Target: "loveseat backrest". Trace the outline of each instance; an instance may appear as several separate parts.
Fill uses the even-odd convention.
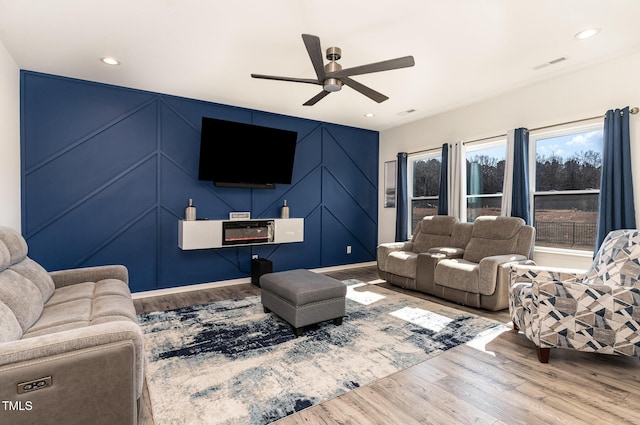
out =
[[[640,288],[640,231],[636,229],[624,229],[610,232],[605,238],[595,256],[592,264],[583,278],[583,283],[613,286],[620,286]]]
[[[463,222],[459,222],[454,225],[453,231],[451,237],[451,245],[452,247],[465,249],[471,238],[473,229],[473,223]]]
[[[23,237],[13,229],[6,227],[0,227],[0,343],[21,338],[23,333],[35,323],[42,313],[45,302],[49,300],[55,289],[52,279],[46,270],[27,256],[27,244]]]
[[[459,221],[456,217],[441,215],[424,217],[419,223],[413,237],[413,252],[425,252],[432,248],[436,247],[451,246],[451,237],[455,224]]]
[[[463,259],[476,263],[485,257],[497,255],[517,254],[530,257],[534,233],[531,226],[526,226],[523,219],[516,217],[488,216],[480,216],[474,221],[471,238],[465,250]]]

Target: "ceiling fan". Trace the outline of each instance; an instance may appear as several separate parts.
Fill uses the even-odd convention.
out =
[[[301,35],[316,73],[317,79],[296,78],[256,74],[250,74],[254,78],[295,82],[321,85],[323,90],[302,105],[307,106],[312,106],[329,94],[340,90],[342,86],[346,85],[377,102],[380,103],[388,99],[388,97],[350,78],[351,76],[384,71],[414,66],[415,62],[413,56],[407,56],[345,69],[337,62],[341,57],[341,49],[337,47],[331,47],[326,50],[326,58],[330,61],[324,66],[319,36],[305,34]]]

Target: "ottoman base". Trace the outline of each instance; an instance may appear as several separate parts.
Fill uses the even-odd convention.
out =
[[[261,286],[261,299],[265,312],[273,312],[293,326],[298,337],[306,326],[328,320],[333,320],[335,325],[342,325],[342,319],[345,314],[345,304],[346,286],[341,282],[329,277],[300,269],[263,275],[260,280]]]

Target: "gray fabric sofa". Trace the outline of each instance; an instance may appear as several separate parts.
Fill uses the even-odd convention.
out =
[[[514,264],[532,264],[535,230],[532,226],[527,226],[522,219],[513,217],[480,216],[472,223],[461,223],[454,216],[429,216],[418,222],[411,241],[381,244],[377,248],[377,262],[379,277],[394,285],[422,292],[465,305],[496,311],[509,307],[508,293],[510,266]]]
[[[25,424],[137,424],[138,403],[142,393],[144,372],[143,336],[139,326],[128,286],[128,270],[123,266],[104,266],[49,272],[27,256],[27,243],[19,233],[9,228],[0,227],[0,398],[4,406],[0,413],[1,423]]]

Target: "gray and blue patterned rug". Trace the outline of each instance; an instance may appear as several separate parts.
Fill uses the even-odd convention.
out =
[[[297,339],[288,324],[272,314],[265,314],[258,296],[141,315],[139,320],[145,335],[145,348],[147,356],[147,378],[155,425],[173,424],[266,424],[364,385],[416,364],[453,347],[468,342],[482,333],[490,333],[503,326],[495,321],[358,281],[345,281],[348,287],[345,319],[340,327],[329,321],[310,327]]]

